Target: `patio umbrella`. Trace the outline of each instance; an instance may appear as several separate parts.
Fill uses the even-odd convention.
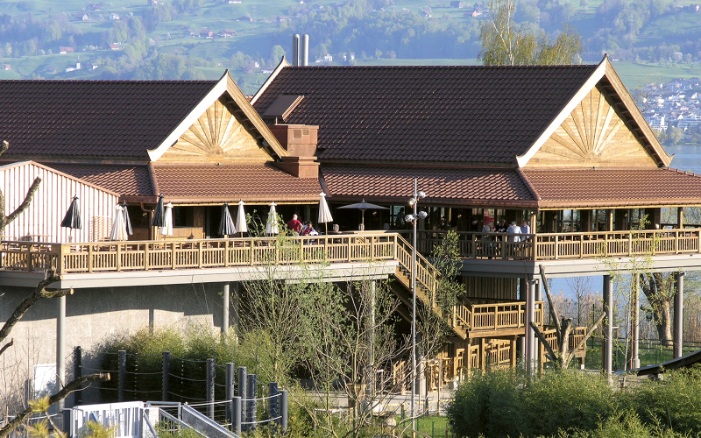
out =
[[[123,218],[124,216],[124,221],[127,234],[128,235],[133,235],[133,230],[128,212],[126,202],[122,204],[121,203]]]
[[[128,236],[125,222],[124,217],[123,209],[121,205],[115,205],[115,211],[114,220],[110,234],[110,240],[117,241],[123,241],[128,240]]]
[[[220,223],[218,231],[218,235],[225,236],[233,235],[237,232],[234,223],[234,222],[229,210],[228,203],[225,203],[222,207]]]
[[[246,233],[247,231],[246,217],[244,209],[244,203],[241,199],[238,204],[238,210],[235,225],[237,232],[241,233],[243,238],[243,233]]]
[[[364,198],[361,202],[343,206],[337,208],[342,209],[355,209],[360,210],[362,214],[361,229],[363,230],[365,229],[364,222],[364,214],[366,210],[387,210],[389,208],[366,202]]]
[[[319,212],[318,219],[318,223],[324,223],[325,227],[325,234],[328,234],[328,223],[333,222],[333,218],[325,198],[326,196],[324,192],[321,192],[320,195]]]
[[[173,206],[170,202],[165,205],[164,212],[164,216],[163,225],[160,229],[161,235],[166,236],[173,236],[173,219],[172,210]]]
[[[265,234],[270,235],[279,234],[279,228],[278,217],[276,211],[276,205],[274,202],[270,204],[270,210],[267,219],[265,229]]]
[[[61,223],[61,227],[69,228],[69,242],[72,237],[72,229],[82,229],[82,223],[80,213],[80,209],[78,201],[80,199],[76,196],[74,196],[64,217]]]
[[[164,198],[163,194],[159,194],[159,198],[155,209],[153,218],[152,222],[152,226],[159,228],[164,226],[165,214],[164,203],[163,198]]]

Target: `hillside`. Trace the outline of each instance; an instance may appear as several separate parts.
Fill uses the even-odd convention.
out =
[[[310,59],[313,63],[350,64],[455,64],[476,63],[480,48],[479,31],[488,14],[485,3],[447,0],[129,0],[96,3],[73,0],[57,2],[46,0],[4,1],[0,5],[0,78],[35,78],[58,79],[91,78],[114,79],[176,79],[219,78],[227,67],[246,93],[253,93],[284,54],[289,54],[293,33],[310,34]],[[657,0],[517,0],[516,20],[524,25],[540,27],[544,33],[554,34],[567,22],[582,35],[584,43],[583,62],[599,62],[604,52],[621,65],[622,77],[630,88],[663,78],[701,76],[701,12],[689,1]]]

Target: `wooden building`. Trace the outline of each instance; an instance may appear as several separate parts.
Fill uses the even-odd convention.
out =
[[[468,297],[446,319],[456,335],[443,358],[450,363],[452,378],[469,369],[516,364],[517,350],[529,368],[536,359],[538,347],[528,323],[544,325],[539,279],[541,266],[551,276],[601,275],[607,303],[612,272],[631,272],[639,257],[651,257],[650,269],[677,273],[679,297],[683,294],[683,271],[701,269],[701,234],[685,224],[685,209],[701,205],[701,177],[669,168],[671,160],[656,139],[606,57],[599,65],[516,67],[291,67],[284,60],[249,103],[226,73],[217,81],[0,81],[0,125],[11,147],[1,158],[5,163],[34,160],[34,167],[65,178],[106,193],[94,215],[110,212],[116,202],[126,202],[135,234],[126,242],[99,242],[103,234],[88,232],[80,242],[22,242],[23,230],[2,236],[0,285],[29,287],[50,268],[62,276],[58,286],[85,290],[85,297],[110,289],[113,299],[104,309],[124,306],[117,297],[124,292],[150,298],[128,312],[144,314],[123,328],[130,331],[145,320],[154,325],[154,307],[173,305],[173,291],[153,292],[156,286],[183,286],[177,295],[187,299],[192,283],[212,285],[225,299],[208,324],[229,327],[229,284],[254,277],[256,265],[273,256],[290,276],[297,265],[313,265],[331,281],[347,278],[397,278],[396,293],[405,300],[411,296],[411,247],[404,238],[411,232],[404,219],[415,182],[427,196],[419,202],[429,217],[418,224],[418,247],[426,256],[448,227],[459,232],[463,259],[462,274]],[[326,193],[336,221],[346,233],[300,240],[299,251],[283,252],[263,236],[224,240],[216,234],[222,204],[243,201],[252,217],[264,216],[274,201],[285,218],[295,212],[314,220],[321,191]],[[173,206],[176,233],[165,241],[150,224],[159,193]],[[436,287],[436,270],[421,256],[415,273],[418,297],[429,306]],[[486,223],[500,220],[526,222],[531,231],[518,240],[483,230]],[[4,180],[2,190],[18,200],[32,175],[17,174],[23,185]],[[383,210],[351,211],[336,208],[363,200],[387,207]],[[610,369],[611,324],[606,329]],[[365,232],[356,231],[364,213]],[[83,300],[79,292],[68,302]],[[64,208],[47,214],[62,216]]]

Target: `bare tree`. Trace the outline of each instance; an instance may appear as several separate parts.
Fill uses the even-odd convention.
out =
[[[544,346],[550,359],[561,368],[568,368],[577,351],[584,347],[605,316],[603,312],[596,321],[591,326],[587,328],[586,334],[579,344],[570,349],[569,342],[569,338],[573,328],[572,319],[564,317],[560,318],[559,314],[556,308],[553,304],[549,283],[547,280],[544,268],[541,264],[540,272],[549,306],[552,321],[555,327],[558,345],[558,351],[553,350],[547,341],[544,334],[537,325],[531,322],[531,326],[534,330],[536,335]]]
[[[489,6],[491,19],[484,24],[481,31],[482,50],[480,57],[485,65],[545,65],[574,64],[580,56],[582,51],[581,36],[571,29],[565,28],[553,41],[543,33],[539,35],[531,30],[516,24],[514,20],[516,5],[512,0],[492,0]]]

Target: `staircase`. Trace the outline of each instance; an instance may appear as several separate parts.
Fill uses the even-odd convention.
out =
[[[525,334],[525,302],[512,302],[488,304],[470,305],[459,304],[453,307],[447,316],[436,299],[440,273],[425,257],[417,253],[416,264],[416,293],[417,299],[427,306],[447,324],[459,338],[465,340],[469,338]],[[395,276],[398,281],[405,289],[400,291],[395,288],[395,293],[402,299],[406,299],[405,290],[411,291],[412,246],[400,235],[397,242],[397,256],[398,264]],[[536,302],[534,323],[542,327],[544,307],[542,302]]]
[[[470,309],[462,305],[455,306],[451,315],[445,315],[436,299],[440,273],[427,259],[417,252],[416,259],[416,298],[447,323],[457,336],[464,340],[468,338],[468,333]],[[397,247],[397,254],[398,264],[395,276],[399,282],[411,292],[412,251],[412,247],[402,236],[398,236]]]

